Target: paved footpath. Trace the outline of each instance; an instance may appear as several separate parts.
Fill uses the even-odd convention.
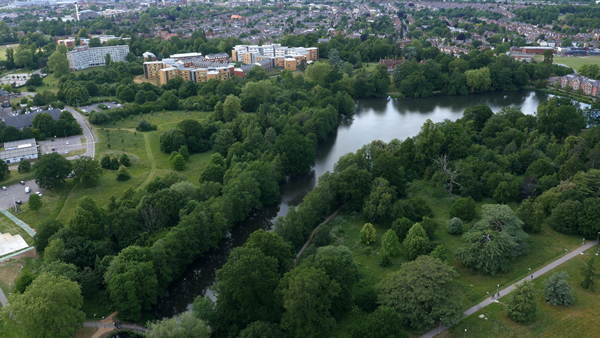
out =
[[[526,280],[531,280],[531,275],[533,275],[533,280],[543,275],[564,263],[578,256],[598,243],[595,241],[590,241],[582,247],[570,252],[558,259],[535,271],[531,274],[515,283],[499,291],[501,296],[499,298],[504,297],[516,288],[516,286]],[[463,317],[462,319],[470,315],[495,302],[497,300],[490,297],[480,303],[472,307],[463,313]],[[450,327],[443,325],[431,330],[421,336],[421,338],[431,338],[448,329]]]

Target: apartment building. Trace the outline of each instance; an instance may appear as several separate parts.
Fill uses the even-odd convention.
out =
[[[144,74],[146,79],[158,79],[161,85],[165,84],[176,77],[180,77],[186,81],[201,82],[205,82],[214,79],[221,81],[229,79],[233,74],[234,66],[233,64],[213,62],[194,52],[195,56],[180,54],[171,55],[171,58],[164,59],[161,61],[152,61],[144,63]]]
[[[318,52],[318,48],[314,47],[309,48],[299,47],[285,47],[278,44],[260,46],[256,45],[236,45],[232,50],[232,58],[234,62],[241,62],[245,64],[253,64],[263,59],[268,58],[272,59],[273,66],[285,67],[285,58],[294,58],[297,66],[303,60],[307,62],[307,63],[317,61],[319,56]]]
[[[67,58],[69,61],[70,70],[77,70],[84,69],[89,67],[106,65],[106,55],[110,54],[112,62],[124,62],[126,57],[129,52],[129,45],[121,45],[119,46],[114,46],[90,48],[87,46],[77,47],[72,51],[67,52]]]

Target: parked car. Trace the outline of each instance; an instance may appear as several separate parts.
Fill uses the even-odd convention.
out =
[[[1,188],[5,191],[8,189],[6,188],[8,187],[4,186]]]
[[[42,196],[44,195],[40,192],[36,192],[37,195],[41,197]]]
[[[31,191],[30,187],[26,187],[25,190],[26,193],[30,193]]]
[[[67,150],[65,150],[65,154],[68,154],[70,152]]]
[[[21,186],[22,185],[25,185],[25,182],[24,181],[20,181]]]
[[[69,145],[69,141],[66,141],[66,144]]]
[[[54,142],[54,139],[51,139],[51,142]]]
[[[21,205],[23,202],[21,200],[17,200],[15,203],[18,205]]]
[[[51,151],[55,151],[55,148],[54,147],[50,148],[53,150]]]

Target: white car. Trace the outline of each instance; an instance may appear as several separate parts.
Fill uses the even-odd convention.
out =
[[[40,192],[36,192],[36,194],[40,196],[40,197],[44,195]]]
[[[69,145],[69,141],[66,141],[66,144]]]
[[[65,150],[65,154],[68,154],[70,152],[67,150]]]

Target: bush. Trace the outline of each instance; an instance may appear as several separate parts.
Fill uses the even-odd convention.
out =
[[[459,217],[455,217],[448,221],[446,228],[448,233],[454,235],[458,235],[462,234],[463,230],[462,226],[463,224],[462,220]]]
[[[98,104],[98,108],[103,109],[101,110],[105,110],[109,108],[104,104]]]
[[[132,164],[130,159],[127,155],[123,153],[119,159],[120,165],[124,165],[126,167],[131,167]]]
[[[174,170],[180,171],[185,170],[186,166],[186,164],[185,160],[183,156],[179,154],[176,154],[172,159],[170,163]]]
[[[24,160],[20,162],[18,168],[18,172],[22,174],[25,173],[29,173],[31,170],[31,164],[29,161],[25,160]]]
[[[475,214],[476,206],[475,201],[470,197],[465,198],[460,198],[455,201],[452,205],[450,209],[450,217],[457,217],[466,222],[470,222],[475,218]]]
[[[101,167],[105,169],[111,169],[111,157],[107,154],[106,154],[102,157],[101,162]]]
[[[125,166],[123,165],[121,165],[118,170],[117,175],[117,181],[124,181],[129,180],[131,176],[129,172]]]
[[[405,217],[403,217],[395,220],[392,225],[391,229],[395,232],[398,237],[399,240],[402,241],[404,240],[408,232],[414,223],[414,222],[409,219]]]
[[[90,123],[94,124],[95,125],[100,125],[108,122],[111,120],[109,116],[106,113],[102,112],[95,112],[90,114],[89,119]]]
[[[144,120],[140,120],[136,128],[136,130],[141,132],[153,130],[152,126],[149,121]]]
[[[34,211],[40,210],[39,209],[43,206],[42,201],[40,196],[36,194],[32,194],[29,199],[29,208]]]
[[[375,242],[376,236],[376,232],[372,224],[370,223],[366,223],[363,227],[360,232],[360,242],[363,244],[369,245]]]
[[[120,166],[120,163],[118,159],[116,158],[111,158],[110,167],[110,169],[114,170],[118,170]]]

